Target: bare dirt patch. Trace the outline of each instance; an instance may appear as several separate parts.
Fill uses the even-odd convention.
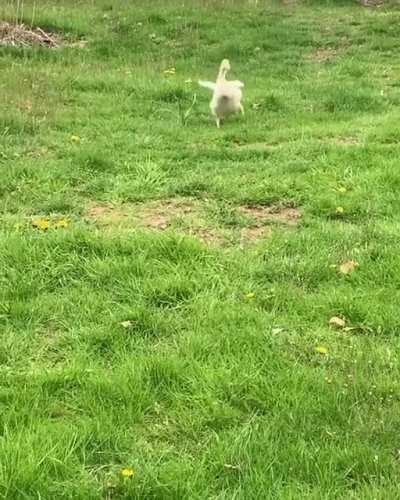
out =
[[[359,145],[360,143],[359,139],[355,137],[346,137],[342,136],[334,139],[334,142],[339,145],[346,146],[348,146]]]
[[[272,144],[261,142],[254,142],[256,143],[236,144],[236,148],[240,150],[246,150],[261,151],[277,149],[283,146],[280,144]]]
[[[315,140],[324,145],[335,146],[348,147],[355,146],[359,146],[363,143],[360,139],[354,136],[326,136],[324,137],[316,138]]]
[[[199,212],[198,204],[194,200],[178,199],[170,199],[168,200],[164,200],[147,203],[142,205],[141,215],[140,218],[142,223],[147,227],[160,230],[166,229],[174,223],[177,219],[181,219],[186,216],[186,217]]]
[[[85,215],[86,220],[94,222],[103,229],[125,229],[144,228],[155,231],[165,231],[172,228],[179,233],[187,234],[198,238],[207,244],[221,246],[226,243],[226,238],[220,229],[206,222],[204,211],[204,203],[198,200],[174,198],[172,199],[151,201],[138,204],[127,204],[120,206],[114,206],[110,204],[91,204],[88,208]]]
[[[239,213],[253,219],[257,227],[268,223],[280,223],[292,227],[297,226],[302,216],[300,209],[291,207],[282,207],[278,205],[271,205],[265,206],[261,205],[251,206],[243,206],[238,208]]]
[[[350,42],[347,36],[342,36],[335,47],[329,46],[320,47],[316,48],[313,52],[309,53],[304,56],[305,60],[311,62],[326,63],[336,59],[344,54],[346,50],[349,46]],[[331,29],[328,27],[325,31],[329,34],[331,33]]]
[[[229,243],[226,237],[221,231],[216,228],[208,227],[193,227],[186,233],[199,239],[208,245],[213,246],[225,246]]]
[[[272,228],[267,226],[256,226],[254,227],[245,227],[241,229],[240,234],[240,240],[241,244],[247,243],[256,242],[272,234]]]
[[[317,49],[312,53],[306,56],[306,60],[316,61],[320,63],[328,62],[335,59],[338,55],[338,51],[336,49],[329,47],[325,48],[319,48]]]
[[[37,46],[51,48],[55,48],[62,44],[63,40],[60,34],[47,32],[39,27],[29,27],[23,24],[17,24],[4,21],[0,21],[0,45],[18,47],[32,47]]]
[[[243,206],[236,208],[237,213],[245,218],[244,224],[230,226],[220,225],[212,219],[207,211],[208,206],[207,201],[187,198],[172,198],[141,203],[116,206],[109,204],[91,204],[86,211],[85,217],[88,222],[93,222],[99,227],[106,230],[128,230],[141,228],[156,231],[165,231],[170,229],[178,233],[194,236],[209,245],[218,246],[223,246],[240,243],[241,245],[255,243],[270,235],[273,230],[272,224],[276,223],[291,228],[297,225],[302,214],[299,209],[290,207],[270,206]]]
[[[359,2],[362,6],[367,7],[381,7],[384,5],[384,1],[382,0],[359,0]]]
[[[88,209],[85,215],[85,218],[97,222],[101,225],[105,226],[114,225],[118,225],[128,218],[128,213],[124,207],[118,207],[111,204],[91,204]]]

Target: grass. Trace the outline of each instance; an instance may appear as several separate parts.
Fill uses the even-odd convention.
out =
[[[0,48],[0,166],[1,170],[0,321],[0,497],[7,499],[336,499],[397,499],[399,494],[399,298],[400,122],[399,5],[387,1],[382,8],[363,8],[355,2],[333,1],[274,2],[196,1],[131,2],[104,0],[13,2],[7,0],[0,6],[0,18],[20,21],[60,32],[68,43],[58,49]],[[232,76],[246,83],[245,118],[231,118],[218,131],[209,115],[207,91],[196,86],[197,78],[212,79],[223,56],[232,59]],[[279,215],[261,220],[244,214],[242,207],[273,210]],[[293,207],[302,217],[294,223],[286,224],[281,207]],[[239,236],[256,225],[269,230],[246,242]],[[345,318],[347,330],[333,330],[328,324],[332,315]],[[337,266],[352,259],[360,265],[346,276]],[[31,223],[48,219],[51,228],[42,231]],[[124,478],[120,471],[133,467],[134,477]],[[83,48],[72,43],[87,40]]]

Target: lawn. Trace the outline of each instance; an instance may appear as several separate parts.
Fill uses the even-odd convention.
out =
[[[8,500],[105,499],[176,500],[343,499],[399,499],[400,465],[400,254],[400,5],[387,0],[381,7],[363,7],[355,1],[193,0],[2,0],[0,20],[39,26],[58,40],[58,48],[0,46],[0,497]],[[230,78],[245,81],[245,117],[233,116],[217,129],[209,111],[210,91],[197,86],[197,79],[213,80],[224,56],[231,60]]]

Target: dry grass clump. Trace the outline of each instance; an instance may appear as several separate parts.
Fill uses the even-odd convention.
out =
[[[60,36],[56,34],[52,33],[51,34],[46,32],[39,27],[28,27],[23,24],[15,24],[4,21],[0,21],[0,45],[19,47],[29,47],[38,46],[52,48],[58,47],[61,42]]]

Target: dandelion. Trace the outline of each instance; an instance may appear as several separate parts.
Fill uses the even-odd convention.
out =
[[[33,221],[32,222],[32,226],[36,228],[45,231],[43,230],[48,230],[50,226],[50,221],[47,219],[37,219]]]
[[[55,228],[65,228],[69,226],[70,222],[68,219],[63,218],[56,222],[54,225]]]
[[[125,478],[132,478],[134,474],[134,471],[132,467],[128,467],[121,470],[121,475]]]

